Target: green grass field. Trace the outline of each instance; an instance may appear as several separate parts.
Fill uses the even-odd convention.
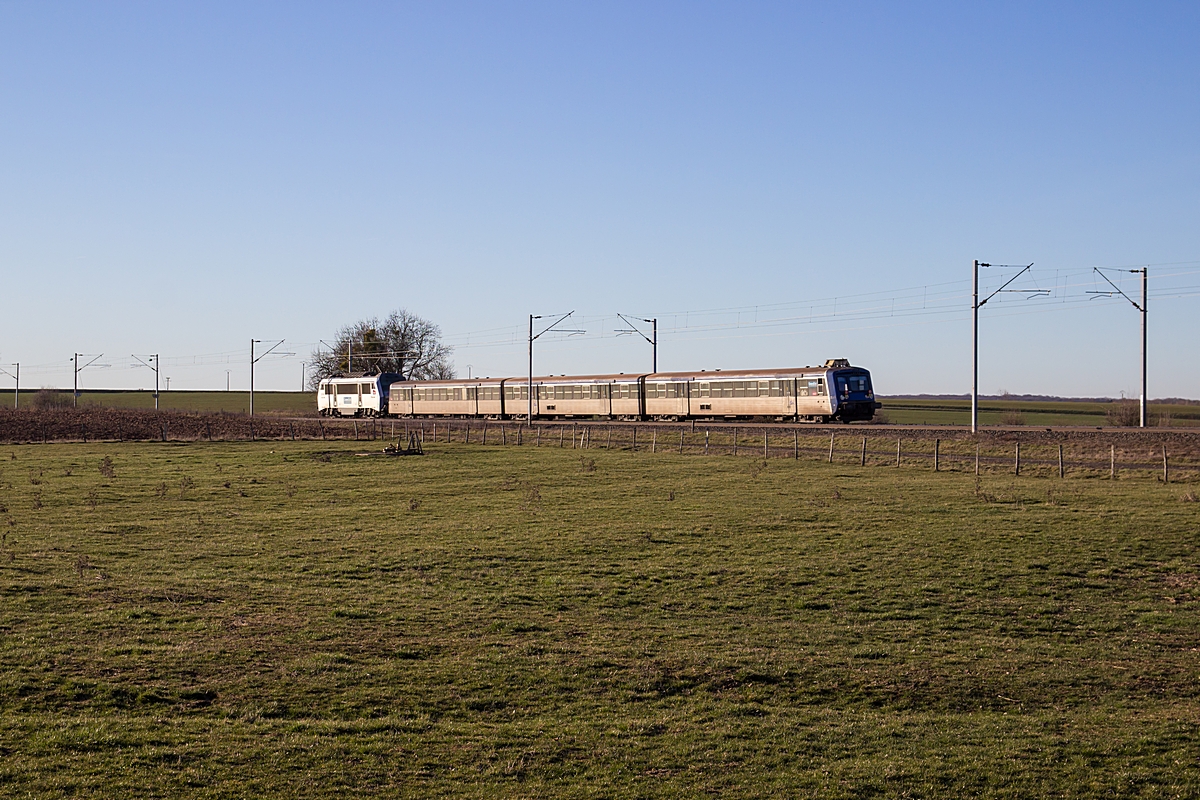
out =
[[[1106,416],[1113,404],[1107,403],[1066,401],[981,400],[979,404],[979,424],[984,425],[1074,426],[1107,427],[1113,425]],[[889,422],[896,424],[946,425],[970,425],[970,400],[938,399],[882,398],[883,414]],[[1151,403],[1148,410],[1152,424],[1169,427],[1200,427],[1200,406],[1157,403]]]
[[[433,444],[424,458],[356,458],[353,443],[17,445],[0,449],[0,796],[405,797],[1180,797],[1200,794],[1200,510],[1195,485],[1162,484],[1150,478],[1016,478],[800,461]]]

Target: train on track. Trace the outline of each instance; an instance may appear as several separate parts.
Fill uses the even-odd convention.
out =
[[[784,369],[534,377],[531,401],[529,377],[410,381],[394,373],[327,378],[319,382],[317,395],[318,413],[329,416],[374,416],[442,418],[526,419],[531,413],[534,419],[587,419],[676,421],[681,420],[765,420],[807,422],[847,422],[871,420],[878,408],[869,371],[834,358],[822,366]]]

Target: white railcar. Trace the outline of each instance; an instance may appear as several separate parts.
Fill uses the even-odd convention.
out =
[[[403,376],[393,373],[378,374],[345,376],[324,379],[319,382],[317,394],[318,413],[324,416],[387,416],[392,385],[404,381]]]

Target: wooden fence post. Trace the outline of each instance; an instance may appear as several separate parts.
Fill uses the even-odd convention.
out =
[[[486,422],[484,422],[482,430],[482,439],[481,444],[486,446],[487,434],[488,426]]]
[[[1058,466],[1060,479],[1064,478],[1065,474],[1063,454],[1063,445],[1059,444],[1058,447]]]
[[[763,453],[764,459],[769,459],[769,429],[764,428],[764,449]]]
[[[505,446],[507,445],[507,438],[506,433],[507,425],[501,424],[502,438],[502,445]]]
[[[934,471],[936,472],[940,470],[940,439],[935,438],[934,457]]]
[[[359,439],[359,435],[357,423],[357,419],[353,422],[354,432],[354,437],[356,441]]]
[[[1019,476],[1020,472],[1020,442],[1018,441],[1015,445],[1015,460],[1014,464],[1015,470],[1015,475]]]
[[[866,453],[867,441],[866,437],[862,437],[862,445],[860,461],[860,466],[865,467],[866,461]]]
[[[1116,479],[1115,478],[1116,473],[1115,468],[1115,445],[1110,445],[1110,480]]]
[[[1166,454],[1165,445],[1163,445],[1162,448],[1163,474],[1164,485],[1169,483],[1169,470],[1167,452]]]
[[[832,463],[833,459],[835,442],[835,434],[831,432],[830,444],[828,454],[828,463]]]
[[[607,439],[605,449],[607,450],[611,450],[612,434],[612,427],[611,423],[607,425]]]
[[[685,431],[682,427],[680,430],[680,436],[679,453],[683,455],[684,447],[684,441]]]
[[[540,448],[540,441],[541,427],[540,425],[536,427],[535,442],[535,446]]]
[[[706,427],[705,432],[705,445],[704,454],[707,455],[709,454],[709,431]]]
[[[560,440],[559,445],[561,449],[564,444],[565,426],[560,425]]]
[[[293,422],[289,422],[290,431],[291,435],[291,439],[294,443],[295,439],[295,430]]]
[[[793,432],[794,436],[794,460],[798,460],[799,456],[798,435],[798,430],[794,428]]]
[[[895,465],[898,469],[901,464],[901,440],[899,437],[897,440],[896,457],[896,461]]]
[[[572,425],[572,448],[575,449],[576,445],[575,441],[576,429],[576,425],[574,422]]]
[[[736,425],[733,429],[733,455],[737,457],[738,451],[738,443],[737,430]]]
[[[977,478],[979,476],[980,458],[980,446],[981,445],[977,444],[975,458],[975,474]]]
[[[636,425],[632,427],[632,442],[631,449],[636,451],[637,447],[637,427]]]
[[[653,455],[656,451],[656,439],[657,429],[652,427],[652,439],[651,452]]]

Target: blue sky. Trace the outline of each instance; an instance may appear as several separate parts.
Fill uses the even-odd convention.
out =
[[[286,339],[281,356],[260,362],[257,386],[298,388],[304,356],[345,323],[403,306],[442,325],[461,374],[523,374],[527,315],[576,311],[578,336],[543,336],[536,351],[538,372],[635,371],[650,366],[646,342],[617,334],[616,312],[660,319],[660,368],[685,369],[800,365],[840,356],[871,368],[881,393],[966,392],[970,387],[970,261],[1036,265],[1013,286],[1051,294],[1001,294],[982,311],[981,390],[1088,396],[1138,393],[1138,314],[1125,300],[1085,294],[1103,287],[1092,267],[1151,265],[1150,395],[1200,397],[1200,54],[1200,6],[1193,4],[419,3],[6,3],[0,6],[0,233],[5,312],[0,316],[0,366],[21,361],[23,386],[70,386],[72,352],[104,354],[81,378],[82,386],[146,386],[153,377],[128,356],[159,351],[174,389],[248,385],[248,339]],[[983,285],[995,289],[1008,273],[992,268]],[[1133,294],[1137,277],[1113,272]]]

